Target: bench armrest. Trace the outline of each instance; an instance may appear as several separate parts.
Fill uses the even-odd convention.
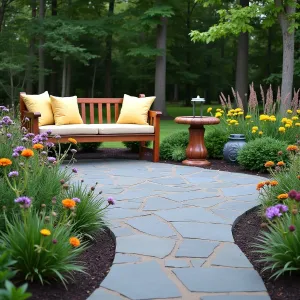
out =
[[[41,115],[41,113],[37,112],[33,112],[23,111],[24,120],[22,120],[23,123],[25,128],[30,132],[36,134],[40,133],[39,132],[39,126],[38,119]],[[26,122],[25,118],[27,118],[30,120]]]
[[[148,114],[149,120],[149,124],[155,127],[155,131],[157,127],[159,131],[160,123],[160,117],[162,114],[162,112],[158,111],[154,111],[150,110]]]

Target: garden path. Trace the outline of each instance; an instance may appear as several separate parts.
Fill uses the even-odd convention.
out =
[[[156,299],[213,300],[270,300],[263,282],[248,260],[234,242],[231,229],[236,218],[249,209],[257,205],[256,183],[265,179],[256,176],[225,172],[184,166],[154,163],[142,161],[113,159],[115,160],[83,161],[76,164],[79,170],[78,179],[84,179],[87,184],[93,185],[98,182],[97,189],[102,190],[104,197],[113,196],[118,203],[108,210],[107,217],[116,238],[116,256],[112,267],[108,275],[97,290],[87,300]]]

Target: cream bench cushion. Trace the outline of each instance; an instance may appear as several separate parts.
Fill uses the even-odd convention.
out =
[[[70,135],[68,136],[75,135],[106,135],[129,134],[154,134],[154,126],[147,125],[125,124],[72,124],[68,125],[59,125],[61,126],[53,125],[39,126],[40,133],[44,133],[50,130],[53,135],[59,135],[63,136]]]

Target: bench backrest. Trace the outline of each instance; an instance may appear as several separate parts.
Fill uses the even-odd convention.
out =
[[[95,123],[102,124],[104,120],[107,123],[117,122],[120,113],[120,109],[124,98],[78,98],[77,101],[79,106],[79,110],[84,123],[95,124]],[[23,119],[23,111],[26,110],[26,106],[24,102],[22,97],[20,95],[20,105],[21,119]],[[139,98],[145,97],[145,95],[140,93]],[[20,93],[23,95],[26,93]]]

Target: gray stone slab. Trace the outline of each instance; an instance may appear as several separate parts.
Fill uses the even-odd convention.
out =
[[[111,195],[112,194],[119,194],[123,192],[125,190],[122,188],[117,187],[111,188],[104,187],[103,189],[99,189],[103,191],[103,196],[107,197]]]
[[[162,176],[167,176],[172,173],[170,172],[172,171],[162,170],[157,170],[156,172],[150,171],[145,170],[138,171],[139,177],[147,179],[156,178]],[[114,176],[121,177],[136,177],[137,175],[136,171],[134,172],[129,171],[125,169],[121,170],[116,170],[112,172],[113,177]]]
[[[116,237],[127,236],[129,236],[135,234],[133,230],[130,228],[124,227],[126,228],[122,227],[117,227],[119,228],[115,228],[112,230]]]
[[[186,223],[188,222],[173,222],[173,225],[178,232],[185,238],[198,239],[233,242],[233,239],[231,231],[231,225],[219,224],[198,223],[192,222]]]
[[[185,206],[190,206],[207,207],[211,207],[221,203],[225,201],[227,201],[222,197],[214,197],[212,198],[196,199],[183,202],[181,203]]]
[[[252,202],[248,202],[234,201],[230,201],[222,203],[217,206],[216,205],[216,209],[223,209],[236,210],[241,212],[241,213],[246,211],[255,206]]]
[[[89,300],[123,300],[126,298],[119,296],[117,296],[113,294],[108,291],[103,290],[105,289],[99,288],[98,287],[91,295],[91,296],[86,299]]]
[[[173,271],[183,284],[192,292],[212,292],[216,293],[220,292],[259,292],[266,291],[264,284],[258,273],[254,270],[245,269],[223,268],[204,268],[190,268],[174,269]]]
[[[213,212],[218,215],[222,217],[227,219],[232,225],[234,222],[243,212],[235,210],[217,209],[212,209]]]
[[[200,207],[184,207],[186,208],[181,208],[169,210],[165,210],[157,211],[155,213],[164,219],[168,221],[177,222],[188,222],[192,221],[204,223],[218,223],[222,224],[225,223],[229,223],[226,220],[216,215],[211,212],[204,209]]]
[[[232,183],[236,183],[239,185],[256,184],[259,182],[257,177],[255,176],[231,176],[233,175],[229,176],[228,174],[224,175],[221,175],[216,178],[224,182]]]
[[[158,191],[154,191],[150,189],[133,189],[122,193],[117,196],[117,200],[129,200],[138,198],[143,199],[156,194],[160,194],[160,192]]]
[[[177,287],[167,276],[162,270],[158,263],[154,261],[148,262],[137,264],[129,264],[113,265],[112,269],[101,285],[101,286],[119,293],[133,300],[154,299],[156,298],[163,299],[175,297],[180,297],[181,295]]]
[[[124,186],[129,186],[138,184],[143,182],[146,180],[143,178],[125,177],[117,177],[119,178],[115,178],[115,181],[117,185]]]
[[[216,296],[202,296],[201,295],[200,300],[268,300],[272,299],[268,296],[260,295],[222,295],[218,295]]]
[[[175,185],[186,184],[186,181],[180,177],[177,177],[173,176],[175,177],[160,178],[152,179],[150,181],[158,184],[165,185]]]
[[[137,234],[138,235],[117,238],[117,244],[116,251],[117,253],[138,254],[147,256],[151,256],[161,258],[165,257],[171,253],[175,245],[175,240],[163,238],[159,238],[152,236]]]
[[[172,230],[170,226],[165,223],[155,216],[142,216],[144,217],[134,218],[127,221],[126,222],[126,223],[140,231],[144,233],[160,237],[167,237],[176,236],[176,233]]]
[[[195,267],[200,267],[205,263],[205,259],[197,258],[193,258],[192,257],[191,262],[194,268]]]
[[[258,191],[256,191],[256,185],[247,185],[243,186],[239,186],[232,188],[234,187],[226,188],[222,188],[223,194],[226,196],[233,197],[243,195],[247,195],[254,194],[258,196]]]
[[[250,202],[254,202],[257,206],[258,202],[259,195],[255,193],[256,194],[245,195],[234,197],[233,196],[227,199],[229,199],[235,201]]]
[[[218,192],[212,192],[194,191],[190,191],[192,192],[173,193],[168,193],[163,196],[171,200],[180,202],[195,199],[200,199],[214,197],[220,196]]]
[[[141,257],[137,256],[130,255],[126,254],[116,253],[115,258],[113,262],[115,264],[132,263],[136,263],[141,261]]]
[[[211,262],[212,265],[222,266],[247,268],[252,268],[253,266],[252,265],[240,249],[236,244],[231,243],[229,244],[225,244],[215,252],[215,255]]]
[[[150,213],[145,212],[141,212],[131,209],[116,208],[108,210],[106,215],[108,219],[112,220],[115,219],[119,219],[135,217],[141,216],[149,214]]]
[[[151,197],[146,200],[147,201],[143,209],[143,210],[147,211],[147,210],[151,211],[167,209],[171,209],[175,208],[182,207],[182,204],[177,202],[173,201],[160,197],[156,197]]]
[[[110,206],[111,209],[114,209],[116,207],[120,208],[133,209],[137,209],[139,208],[141,204],[137,202],[127,201],[119,201],[117,200],[115,205],[114,206]]]
[[[165,260],[165,267],[179,268],[183,268],[190,267],[189,263],[185,260],[181,259],[167,259],[169,260]]]
[[[184,239],[181,243],[178,250],[177,251],[175,256],[178,257],[197,257],[195,258],[202,257],[209,257],[212,253],[214,250],[219,244],[218,242],[212,242],[194,239]]]
[[[186,176],[185,179],[189,182],[193,184],[197,184],[197,185],[205,187],[205,184],[208,183],[216,182],[216,179],[212,177],[210,177],[206,174],[205,176],[200,176],[197,174],[198,176],[194,175],[190,176]]]

